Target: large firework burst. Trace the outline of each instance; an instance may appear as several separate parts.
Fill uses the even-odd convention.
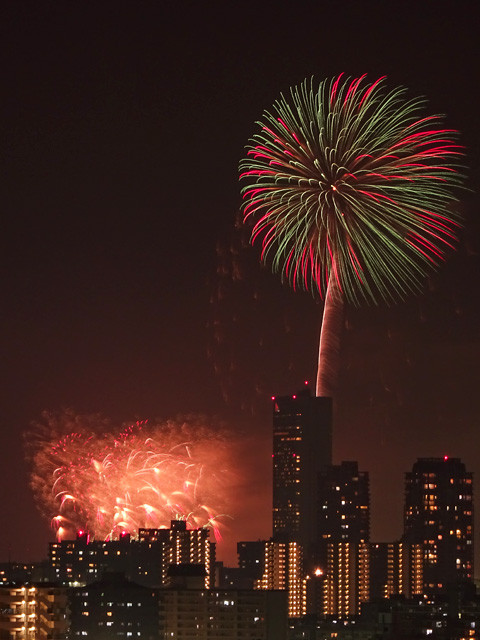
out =
[[[261,130],[250,140],[247,156],[240,164],[245,221],[253,221],[252,241],[262,240],[262,260],[270,262],[294,286],[318,292],[327,299],[323,325],[328,324],[329,305],[340,307],[343,299],[355,305],[383,300],[390,303],[421,288],[426,274],[443,260],[446,252],[455,247],[459,219],[452,204],[455,198],[452,188],[463,182],[458,160],[462,153],[457,141],[457,131],[443,127],[441,115],[424,116],[425,99],[409,99],[405,88],[387,89],[383,77],[372,83],[365,78],[344,79],[343,74],[333,80],[321,82],[317,89],[310,80],[291,90],[289,99],[283,96],[275,102],[272,112],[265,112],[260,122]],[[317,387],[318,395],[327,395]],[[330,333],[330,344],[336,340]]]
[[[97,538],[108,538],[124,532],[136,533],[140,527],[153,528],[167,527],[172,519],[185,519],[190,527],[211,526],[217,534],[232,479],[230,471],[232,452],[226,432],[200,418],[151,424],[139,422],[116,431],[107,421],[97,416],[80,416],[67,411],[56,414],[44,413],[44,420],[29,435],[29,451],[32,462],[31,484],[43,512],[50,518],[59,538],[72,536],[79,528],[88,531]]]

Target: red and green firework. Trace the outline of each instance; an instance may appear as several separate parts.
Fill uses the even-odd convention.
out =
[[[342,298],[355,305],[383,301],[390,303],[420,289],[425,277],[456,244],[459,219],[454,206],[454,188],[464,179],[458,166],[462,152],[457,142],[457,132],[444,127],[441,116],[424,114],[425,99],[407,97],[405,88],[388,89],[383,78],[370,83],[365,76],[348,80],[342,74],[335,79],[322,81],[317,89],[311,80],[291,89],[289,97],[281,96],[259,122],[261,129],[250,141],[246,158],[240,162],[245,221],[253,223],[252,242],[262,241],[262,260],[267,262],[296,288],[318,291],[324,297],[329,283],[340,292]]]

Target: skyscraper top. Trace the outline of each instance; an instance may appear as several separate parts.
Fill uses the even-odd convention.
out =
[[[317,508],[318,474],[323,467],[332,463],[332,403],[330,398],[313,396],[306,384],[300,392],[291,396],[276,397],[273,401],[273,534],[275,539],[300,542],[307,553],[317,536]]]

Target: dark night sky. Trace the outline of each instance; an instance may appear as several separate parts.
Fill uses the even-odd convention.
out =
[[[295,392],[304,379],[313,377],[321,306],[306,295],[294,294],[256,264],[254,252],[239,255],[241,281],[229,278],[229,247],[239,242],[232,229],[240,201],[236,166],[256,120],[281,92],[312,74],[319,79],[344,71],[351,75],[387,75],[392,86],[400,84],[429,97],[431,111],[448,113],[448,124],[462,131],[472,192],[461,195],[466,224],[458,251],[426,285],[425,294],[395,308],[348,310],[334,437],[334,460],[355,459],[371,474],[372,540],[391,540],[401,535],[403,475],[419,456],[460,456],[477,476],[476,490],[479,495],[480,338],[478,185],[479,181],[478,85],[480,8],[478,2],[302,2],[112,3],[66,2],[4,3],[0,19],[3,56],[1,289],[2,397],[0,402],[2,514],[0,521],[0,560],[42,558],[53,535],[34,507],[22,445],[22,435],[45,409],[73,408],[80,413],[100,412],[118,421],[196,412],[217,415],[258,444],[243,466],[249,468],[248,494],[256,496],[235,519],[229,541],[270,536],[270,394]],[[232,559],[231,546],[219,556]]]

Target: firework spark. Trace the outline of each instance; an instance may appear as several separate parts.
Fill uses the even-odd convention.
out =
[[[211,526],[218,540],[219,531],[232,479],[230,472],[232,451],[227,433],[200,418],[151,424],[138,422],[114,433],[110,424],[98,416],[78,416],[68,411],[61,414],[44,414],[44,421],[29,434],[29,453],[32,463],[31,484],[41,509],[50,518],[59,538],[70,537],[80,530],[87,531],[96,538],[108,539],[124,532],[135,534],[139,528],[167,528],[173,519],[185,519],[190,527]]]
[[[365,77],[344,80],[343,74],[332,81],[323,81],[316,90],[311,80],[291,89],[290,101],[283,96],[275,103],[273,112],[264,112],[260,131],[250,141],[246,158],[240,162],[241,179],[246,183],[242,190],[244,201],[244,221],[253,223],[252,242],[262,240],[262,260],[266,261],[296,288],[318,291],[326,301],[325,323],[334,326],[323,339],[325,350],[336,354],[339,345],[332,333],[338,331],[338,316],[344,299],[355,305],[382,300],[389,303],[421,289],[426,274],[438,265],[449,250],[455,248],[460,221],[452,204],[456,200],[452,188],[461,185],[463,177],[458,165],[462,152],[457,142],[457,132],[444,127],[441,116],[424,116],[425,99],[408,99],[404,88],[386,89],[383,77],[370,84]],[[328,383],[324,381],[317,386],[317,395],[331,395]],[[337,308],[338,313],[330,314],[327,307]]]

